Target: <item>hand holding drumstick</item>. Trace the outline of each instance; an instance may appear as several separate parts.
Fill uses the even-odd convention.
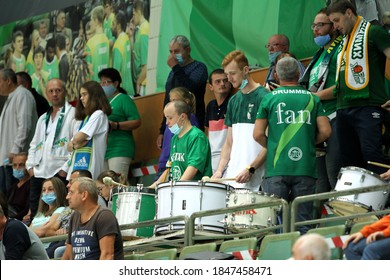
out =
[[[381,178],[386,180],[390,180],[390,165],[383,164],[381,163],[368,161],[368,164],[370,164],[381,167],[388,168],[388,171],[384,173],[380,174],[380,176]]]

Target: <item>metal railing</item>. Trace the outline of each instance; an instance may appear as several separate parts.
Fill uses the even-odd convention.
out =
[[[290,223],[290,230],[295,231],[298,226],[317,224],[327,222],[348,221],[356,218],[372,216],[373,215],[380,215],[390,213],[390,209],[378,210],[374,210],[364,213],[359,213],[341,216],[335,217],[326,217],[319,219],[315,219],[303,221],[297,221],[298,206],[302,203],[309,202],[337,199],[337,197],[344,196],[359,194],[370,192],[379,191],[390,191],[390,184],[386,184],[382,185],[368,186],[364,187],[351,189],[347,190],[327,192],[327,193],[316,194],[298,197],[293,200],[290,207],[291,212]],[[359,201],[346,201],[353,203],[357,204]]]

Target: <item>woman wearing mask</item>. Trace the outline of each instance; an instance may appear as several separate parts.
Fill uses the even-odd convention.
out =
[[[75,117],[76,120],[82,120],[78,131],[68,144],[68,151],[72,152],[72,156],[70,162],[70,167],[67,179],[68,180],[73,170],[88,170],[92,173],[92,178],[96,179],[99,174],[103,171],[104,156],[106,151],[106,146],[107,134],[109,129],[108,118],[112,111],[108,100],[100,84],[94,81],[88,81],[81,86],[80,93],[80,99],[77,103]]]
[[[47,231],[50,227],[57,219],[62,211],[64,210],[67,205],[66,194],[67,196],[67,191],[65,186],[63,182],[57,177],[53,177],[44,181],[42,186],[42,190],[37,213],[31,223],[30,226],[36,234],[40,237],[45,237]]]
[[[98,75],[100,80],[100,83],[109,102],[112,109],[112,112],[108,119],[109,119],[110,129],[108,137],[108,142],[104,160],[104,170],[112,170],[123,175],[127,178],[131,161],[134,157],[135,153],[135,143],[132,131],[141,125],[141,119],[137,107],[133,101],[120,86],[122,81],[120,74],[115,68],[107,68],[100,71]]]

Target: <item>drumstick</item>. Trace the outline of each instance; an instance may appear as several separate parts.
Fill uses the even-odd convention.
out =
[[[233,178],[211,178],[207,176],[203,176],[205,177],[202,177],[202,181],[207,182],[217,182],[230,181],[234,181],[237,179]]]
[[[390,165],[383,164],[381,163],[368,161],[368,164],[371,164],[377,166],[386,168],[390,169]]]

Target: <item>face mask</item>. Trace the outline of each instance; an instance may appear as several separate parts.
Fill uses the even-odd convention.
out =
[[[43,194],[41,199],[47,204],[49,205],[53,204],[56,200],[56,195],[53,191],[52,193],[49,193]]]
[[[241,84],[239,88],[241,91],[244,87],[245,89],[245,87],[248,83],[248,80],[247,79],[243,79]]]
[[[13,169],[13,175],[15,178],[20,179],[24,177],[25,175],[25,173],[23,169]]]
[[[117,90],[117,88],[111,84],[110,85],[104,86],[102,86],[102,87],[107,98],[109,98],[113,96],[113,95]]]
[[[180,117],[177,122],[177,123],[175,123],[172,127],[168,127],[172,134],[177,135],[182,131],[183,127],[184,126],[179,127],[178,125],[179,119],[180,121]]]
[[[327,35],[319,36],[318,36],[314,38],[314,42],[320,47],[324,47],[331,39],[331,37],[328,33]]]
[[[179,64],[182,65],[184,62],[184,58],[183,60],[182,54],[178,53],[180,54],[175,54],[176,59],[177,59]]]
[[[281,51],[276,52],[270,53],[268,54],[270,63],[273,63],[279,54],[281,54]]]

